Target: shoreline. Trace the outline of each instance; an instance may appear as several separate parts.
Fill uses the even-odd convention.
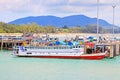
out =
[[[62,37],[71,38],[76,36],[77,35],[84,37],[92,36],[97,37],[97,34],[93,33],[47,33],[48,36],[49,35],[51,37]],[[0,36],[22,36],[24,34],[22,33],[0,33]],[[99,34],[100,36],[108,38],[113,38],[113,34]],[[34,36],[41,36],[46,35],[45,33],[34,33]],[[120,34],[114,34],[114,36],[119,37],[120,35]]]

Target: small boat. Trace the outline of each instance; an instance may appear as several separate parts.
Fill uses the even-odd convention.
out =
[[[14,46],[14,55],[18,56],[19,57],[28,57],[43,58],[58,58],[73,59],[92,59],[97,60],[104,59],[105,55],[106,55],[107,51],[98,53],[84,54],[84,45],[76,45],[70,46],[60,45],[58,46],[24,46],[26,47],[22,46]]]

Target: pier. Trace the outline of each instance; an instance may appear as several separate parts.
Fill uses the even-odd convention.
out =
[[[116,42],[106,43],[101,43],[103,44],[97,43],[95,44],[96,48],[99,47],[103,48],[102,49],[102,52],[105,52],[103,51],[108,50],[108,54],[105,56],[108,58],[114,58],[115,56],[119,56],[120,54],[120,41],[114,41]],[[85,45],[85,52],[83,53],[87,54],[87,49],[88,49]],[[94,48],[89,48],[92,49]]]
[[[9,50],[13,50],[13,46],[17,45],[20,46],[25,40],[23,39],[28,37],[16,36],[0,36],[0,47],[1,51],[3,49]],[[114,58],[115,56],[119,56],[120,54],[120,41],[118,40],[117,40],[110,42],[110,41],[103,43],[98,43],[96,42],[95,44],[96,48],[99,47],[103,48],[102,52],[104,52],[107,48],[108,50],[108,55],[106,57],[110,58]],[[88,49],[85,45],[84,50],[85,55],[87,53],[87,49]]]
[[[108,47],[110,51],[109,52],[108,57],[110,58],[114,58],[115,56],[119,56],[120,54],[120,42],[118,41],[116,41],[116,42],[108,44],[108,45],[105,46]]]
[[[12,36],[0,36],[0,49],[3,50],[1,49],[13,50],[13,46],[17,45],[21,45],[23,42],[22,37]]]

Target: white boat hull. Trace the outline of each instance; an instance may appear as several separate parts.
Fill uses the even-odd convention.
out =
[[[55,49],[56,50],[50,49],[51,50],[46,49],[42,50],[44,49],[28,49],[25,51],[24,49],[24,51],[20,49],[18,50],[20,51],[16,51],[13,53],[17,56],[22,57],[29,57],[44,58],[62,58],[77,59],[103,59],[105,56],[106,52],[102,53],[98,53],[88,54],[84,54],[84,49],[82,48],[80,49],[60,49],[62,50],[57,49],[59,50]]]

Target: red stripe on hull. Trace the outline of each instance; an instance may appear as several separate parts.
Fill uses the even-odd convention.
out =
[[[22,57],[28,57],[41,58],[58,58],[71,59],[86,59],[97,60],[104,59],[105,55],[92,56],[27,56],[21,55],[23,56],[19,55],[17,56]]]

